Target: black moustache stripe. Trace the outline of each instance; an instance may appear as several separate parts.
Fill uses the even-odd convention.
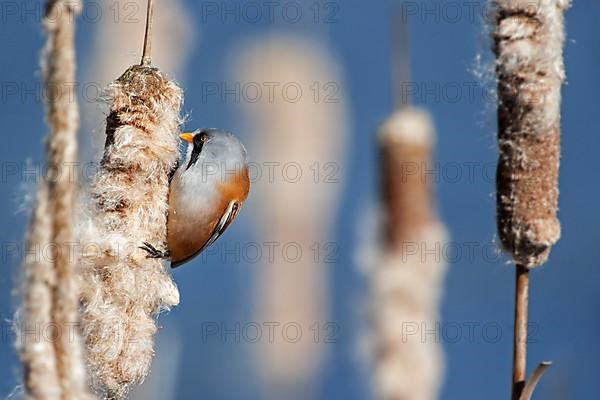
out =
[[[202,150],[204,142],[195,143],[194,141],[194,146],[191,155],[190,160],[186,168],[186,172],[191,166],[195,165]]]

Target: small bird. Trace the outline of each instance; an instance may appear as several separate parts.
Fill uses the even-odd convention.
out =
[[[217,129],[204,129],[193,132],[181,134],[180,138],[189,143],[185,161],[176,167],[170,183],[167,231],[167,250],[162,252],[146,241],[141,248],[147,251],[149,258],[161,258],[170,259],[172,268],[178,267],[194,258],[203,250],[215,242],[236,217],[248,195],[250,184],[246,149],[233,134]]]

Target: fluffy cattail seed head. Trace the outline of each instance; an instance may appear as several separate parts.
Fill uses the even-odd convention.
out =
[[[92,189],[92,207],[91,223],[85,225],[86,240],[96,244],[96,254],[85,256],[81,298],[83,302],[83,323],[89,363],[97,387],[113,397],[122,397],[132,385],[138,383],[147,375],[154,352],[153,345],[154,335],[157,329],[153,318],[159,312],[179,303],[179,292],[161,261],[146,258],[146,253],[137,247],[146,241],[164,248],[166,240],[168,177],[178,158],[178,131],[182,92],[174,82],[170,81],[157,69],[145,66],[132,66],[109,87],[110,112],[107,118],[106,143],[100,169]]]

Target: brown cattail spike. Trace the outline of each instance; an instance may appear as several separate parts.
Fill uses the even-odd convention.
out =
[[[382,165],[382,199],[387,221],[385,226],[384,239],[388,248],[396,248],[401,249],[403,243],[415,230],[427,226],[436,221],[437,217],[433,211],[431,187],[425,179],[424,171],[432,167],[431,154],[434,143],[433,123],[429,114],[425,111],[414,107],[408,106],[392,114],[380,128],[379,135]]]
[[[505,249],[510,252],[517,263],[529,268],[537,266],[546,261],[552,246],[560,238],[560,225],[557,218],[558,176],[560,149],[560,88],[564,78],[562,48],[564,40],[563,13],[569,4],[569,0],[493,0],[496,10],[496,25],[493,33],[499,101],[498,110],[498,134],[499,156],[497,174],[497,219],[500,238]]]

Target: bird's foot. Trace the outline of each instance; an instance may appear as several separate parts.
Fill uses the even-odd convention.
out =
[[[143,246],[140,246],[139,248],[148,252],[147,258],[158,259],[168,259],[170,256],[170,252],[169,250],[161,251],[156,248],[151,244],[147,242],[143,242]]]

